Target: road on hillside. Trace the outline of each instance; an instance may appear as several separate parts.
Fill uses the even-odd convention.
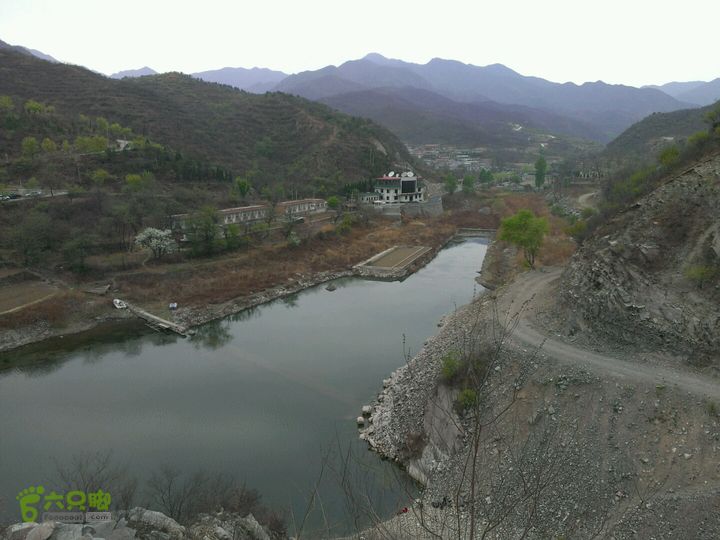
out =
[[[541,292],[560,278],[561,269],[554,269],[525,272],[500,296],[499,313],[515,314],[526,301],[527,303],[512,337],[514,341],[528,347],[542,346],[541,352],[558,361],[569,364],[586,366],[596,372],[601,372],[615,378],[643,382],[671,387],[697,395],[713,398],[720,398],[720,381],[684,370],[645,364],[631,354],[623,358],[584,349],[574,344],[566,343],[547,333],[534,323],[535,314],[550,307],[542,305]]]

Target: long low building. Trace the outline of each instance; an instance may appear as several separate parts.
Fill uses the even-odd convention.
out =
[[[233,224],[252,224],[268,220],[272,207],[266,204],[229,208],[216,211],[221,219],[220,225],[225,226]],[[303,199],[301,200],[285,201],[278,203],[275,207],[275,218],[297,217],[322,212],[327,209],[327,202],[322,199]],[[171,215],[172,229],[185,231],[192,216],[191,213]]]

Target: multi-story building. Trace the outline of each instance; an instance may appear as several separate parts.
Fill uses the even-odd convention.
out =
[[[420,185],[421,178],[417,176],[412,172],[404,172],[399,175],[392,171],[385,175],[375,179],[375,192],[380,196],[379,199],[387,204],[401,203],[424,202],[424,189]]]

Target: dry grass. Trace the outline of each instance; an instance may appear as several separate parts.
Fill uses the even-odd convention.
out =
[[[23,282],[11,284],[0,287],[0,314],[2,313],[39,300],[52,294],[58,289],[40,281],[25,281]]]
[[[0,328],[16,329],[39,323],[46,323],[54,327],[63,327],[73,315],[82,312],[83,316],[87,316],[88,299],[85,295],[77,291],[65,291],[45,301],[35,304],[16,312],[0,316]]]
[[[420,245],[437,247],[453,234],[457,227],[493,227],[498,218],[471,212],[455,212],[436,218],[414,219],[405,224],[379,219],[367,226],[356,225],[346,235],[335,234],[333,224],[325,224],[320,228],[321,234],[305,242],[297,248],[290,248],[282,244],[266,245],[217,259],[161,266],[144,271],[117,275],[117,281],[124,297],[141,304],[175,301],[191,306],[222,302],[254,293],[313,273],[346,269],[394,245]]]

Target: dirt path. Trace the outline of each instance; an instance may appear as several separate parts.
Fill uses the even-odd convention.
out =
[[[594,200],[598,193],[596,190],[592,192],[583,194],[578,197],[578,203],[581,208],[591,208],[595,207]],[[591,198],[593,200],[591,203]]]
[[[622,358],[583,349],[573,344],[566,343],[547,334],[534,323],[534,314],[552,308],[543,301],[541,293],[559,279],[562,269],[555,268],[527,272],[518,277],[499,298],[499,313],[517,313],[524,303],[528,301],[512,338],[520,344],[530,347],[543,346],[541,351],[557,361],[578,365],[584,365],[595,371],[604,373],[615,378],[638,381],[675,388],[695,395],[713,398],[720,398],[720,382],[688,371],[660,366],[650,365],[631,354]]]

